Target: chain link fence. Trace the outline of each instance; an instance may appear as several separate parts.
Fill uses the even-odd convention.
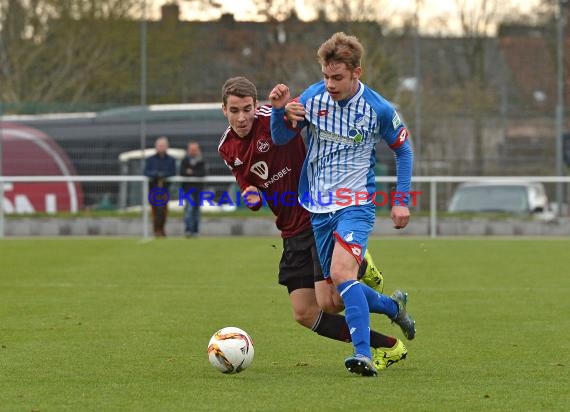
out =
[[[258,85],[259,100],[263,102],[274,82],[286,82],[296,95],[321,76],[315,53],[320,43],[338,30],[357,34],[366,48],[363,80],[395,103],[411,133],[411,140],[416,149],[415,176],[553,176],[557,157],[555,129],[556,84],[556,37],[549,27],[504,24],[495,38],[484,35],[461,37],[416,36],[413,31],[390,32],[377,21],[329,21],[324,17],[310,23],[292,16],[280,22],[238,22],[226,14],[219,20],[202,22],[181,20],[178,6],[169,3],[154,20],[147,19],[139,1],[119,0],[114,8],[105,8],[105,2],[91,2],[73,10],[75,2],[61,2],[61,9],[54,9],[48,19],[34,21],[32,8],[12,9],[12,2],[0,1],[0,69],[0,171],[3,176],[64,174],[81,176],[142,175],[141,155],[121,160],[122,154],[151,148],[159,136],[168,136],[171,148],[184,150],[189,141],[200,142],[210,176],[231,176],[229,171],[217,154],[218,143],[228,124],[221,111],[220,88],[228,76],[246,75]],[[115,182],[86,182],[81,185],[80,210],[113,210],[131,207],[139,195]],[[393,154],[384,144],[377,145],[378,177],[395,175]],[[438,192],[440,205],[447,203],[457,184],[452,183]],[[554,184],[545,186],[550,197],[555,198]],[[8,197],[15,204],[13,188],[5,188]],[[429,208],[429,203],[421,198],[420,209]],[[562,201],[568,203],[568,190],[564,190]],[[43,200],[38,210],[47,210]]]

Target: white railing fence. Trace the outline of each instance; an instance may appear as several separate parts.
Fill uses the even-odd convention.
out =
[[[438,184],[444,183],[485,182],[493,181],[534,182],[543,183],[566,184],[570,183],[570,176],[440,176],[417,176],[413,178],[414,184],[428,183],[430,199],[429,204],[429,229],[431,237],[437,237]],[[95,183],[99,182],[114,183],[132,182],[141,184],[141,205],[148,204],[148,179],[144,176],[109,175],[111,176],[0,176],[0,214],[0,238],[4,237],[5,231],[5,217],[6,213],[4,205],[5,187],[15,183],[53,183],[57,182],[70,183]],[[235,182],[233,176],[209,176],[202,178],[173,177],[167,180],[174,182],[194,182],[224,184],[231,184]],[[149,215],[147,207],[142,207],[141,220],[142,233],[143,238],[149,238]],[[376,183],[396,183],[395,177],[376,177]]]

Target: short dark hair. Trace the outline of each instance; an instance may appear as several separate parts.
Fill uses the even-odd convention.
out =
[[[226,105],[228,96],[233,95],[241,98],[246,97],[252,97],[255,104],[257,101],[257,90],[255,86],[251,81],[244,77],[240,76],[227,79],[222,88],[222,100],[224,105]]]

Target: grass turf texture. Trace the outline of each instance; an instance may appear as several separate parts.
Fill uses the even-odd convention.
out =
[[[144,243],[130,239],[7,240],[0,242],[0,411],[123,411],[128,410],[171,411],[222,410],[297,411],[376,410],[565,410],[569,404],[570,270],[568,266],[569,240],[424,240],[417,239],[371,240],[369,247],[385,274],[387,293],[398,287],[410,291],[409,309],[418,322],[418,338],[408,343],[409,359],[380,373],[378,378],[361,378],[344,371],[343,358],[352,352],[350,345],[323,338],[293,323],[286,289],[276,284],[276,272],[281,250],[280,238],[231,238],[168,239]],[[206,346],[212,333],[224,326],[243,327],[254,339],[256,355],[252,367],[239,375],[224,375],[214,370],[207,361]],[[401,337],[400,330],[378,314],[372,316],[374,327]]]

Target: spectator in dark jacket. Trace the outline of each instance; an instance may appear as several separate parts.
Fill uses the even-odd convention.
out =
[[[192,200],[192,203],[186,201],[185,210],[185,233],[187,237],[191,237],[195,236],[199,233],[200,215],[200,192],[203,186],[201,183],[191,182],[185,182],[182,186],[185,192],[192,190],[189,196]],[[180,164],[180,175],[186,177],[202,177],[206,175],[206,167],[199,144],[196,142],[190,142],[187,147],[187,154]]]
[[[154,233],[155,237],[165,237],[165,232],[164,227],[165,227],[168,209],[168,203],[162,204],[161,200],[169,198],[166,193],[162,194],[159,193],[161,189],[168,192],[169,184],[166,179],[176,174],[176,163],[175,158],[167,154],[169,144],[167,138],[163,136],[158,138],[155,143],[156,154],[148,158],[145,164],[144,175],[149,178],[149,194],[155,194],[148,197],[154,200],[151,204],[152,208]]]

